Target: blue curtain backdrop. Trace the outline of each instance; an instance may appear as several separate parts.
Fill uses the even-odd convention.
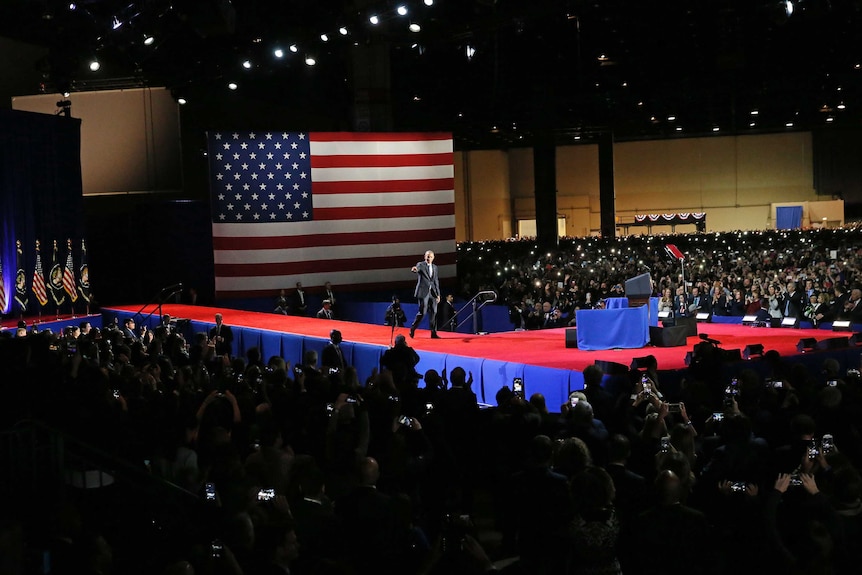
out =
[[[45,272],[50,271],[54,239],[59,243],[58,259],[65,262],[67,252],[66,239],[73,239],[73,257],[76,270],[80,263],[81,240],[84,236],[82,189],[80,157],[80,119],[0,109],[0,254],[3,266],[3,279],[9,304],[0,313],[9,313],[13,299],[16,262],[15,241],[21,239],[30,305],[28,315],[34,315],[38,309],[30,287],[35,263],[35,242],[38,238],[42,244],[42,264]],[[55,313],[50,301],[42,313]],[[70,309],[60,312],[70,314]]]
[[[777,229],[797,229],[801,228],[803,210],[803,206],[790,206],[786,207],[776,207],[776,225]]]

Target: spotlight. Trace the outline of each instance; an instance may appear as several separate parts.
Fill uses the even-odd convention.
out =
[[[73,2],[71,2],[70,4],[69,2],[68,9],[71,11],[73,11],[77,9],[77,4]]]
[[[242,62],[242,67],[246,69],[251,69],[252,65],[253,64],[249,61],[251,60],[246,60]]]
[[[427,6],[431,6],[434,4],[434,0],[424,0],[425,5]]]
[[[421,26],[417,23],[412,21],[409,25],[409,30],[412,32],[416,33],[420,31],[421,30]]]
[[[279,59],[284,57],[284,53],[282,49],[278,48],[276,49],[275,49],[273,53],[276,58],[280,58]]]
[[[293,44],[289,46],[289,50],[293,53],[297,53],[298,52],[298,48],[296,44]]]
[[[123,23],[115,16],[113,17],[112,26],[112,30],[116,30],[120,28],[121,27]]]
[[[149,46],[153,44],[154,42],[154,37],[150,35],[144,35],[143,43],[144,45]]]
[[[316,65],[316,59],[311,56],[307,56],[305,59],[305,63],[309,66],[313,66]]]
[[[232,82],[228,83],[228,88],[231,90],[235,90],[239,87],[238,86],[235,82]]]
[[[348,32],[347,28],[342,26],[342,27],[339,28],[339,33],[344,36],[345,36],[349,33]]]
[[[404,16],[408,14],[408,10],[406,6],[400,4],[397,8],[397,13],[402,16]]]
[[[94,72],[98,71],[100,69],[101,65],[98,60],[94,59],[89,63],[89,69]]]
[[[177,100],[178,104],[183,105],[184,105],[187,103],[187,99],[183,97],[179,97]]]
[[[63,95],[64,98],[68,98],[70,96],[70,92],[69,91],[65,91],[64,90]]]
[[[373,15],[369,17],[369,21],[372,25],[376,25],[379,24],[379,18],[377,15]]]
[[[328,42],[329,40],[328,34],[324,33],[320,35],[320,39],[324,42]]]

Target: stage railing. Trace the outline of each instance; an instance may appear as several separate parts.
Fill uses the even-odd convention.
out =
[[[473,310],[466,317],[457,324],[456,329],[459,328],[472,318],[473,320],[473,333],[479,333],[478,320],[478,312],[485,306],[496,301],[497,297],[496,292],[489,290],[479,292],[472,298],[459,310],[455,311],[455,319],[463,311],[467,309]]]

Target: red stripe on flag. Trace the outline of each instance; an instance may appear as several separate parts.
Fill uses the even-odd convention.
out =
[[[409,206],[378,206],[360,207],[314,208],[314,221],[324,221],[362,219],[396,218],[411,217],[427,217],[454,214],[454,204],[440,204]]]
[[[390,243],[399,243],[404,240],[401,236],[389,231],[380,232],[319,234],[291,236],[247,237],[213,237],[213,243],[215,251],[232,250],[290,249],[297,248],[326,247],[349,245],[372,245]],[[427,242],[448,240],[454,236],[454,228],[418,230],[409,233],[410,242]]]
[[[452,134],[448,133],[377,133],[370,132],[366,133],[354,132],[314,132],[309,135],[312,142],[338,141],[345,142],[390,141],[421,141],[452,140]]]
[[[283,276],[329,272],[333,269],[332,261],[326,260],[313,260],[275,263],[235,264],[215,264],[216,275],[220,277],[272,276]],[[374,269],[381,266],[382,258],[362,258],[342,259],[338,260],[338,271],[356,271]],[[403,268],[408,271],[418,260],[417,256],[412,255],[385,258],[385,265],[386,269],[397,268]],[[435,256],[435,264],[444,265],[455,263],[456,253],[443,253]]]
[[[313,194],[364,193],[403,192],[435,191],[440,190],[454,190],[454,178],[441,178],[439,179],[402,180],[372,181],[345,181],[323,182],[312,182],[312,188]]]
[[[449,165],[453,164],[453,153],[425,154],[361,155],[312,155],[311,160],[311,168],[383,167],[428,166]]]

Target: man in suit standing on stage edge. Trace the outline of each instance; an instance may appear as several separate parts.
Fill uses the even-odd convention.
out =
[[[233,337],[231,328],[223,323],[223,315],[218,312],[215,316],[216,325],[210,329],[209,336],[215,347],[215,351],[218,356],[232,353],[232,345]]]
[[[410,269],[417,274],[417,283],[414,294],[418,301],[418,311],[410,329],[410,338],[414,337],[416,329],[427,311],[429,318],[429,324],[432,338],[438,339],[436,321],[437,305],[440,299],[439,275],[437,266],[433,264],[434,252],[428,249],[425,253],[424,261],[418,263]]]

